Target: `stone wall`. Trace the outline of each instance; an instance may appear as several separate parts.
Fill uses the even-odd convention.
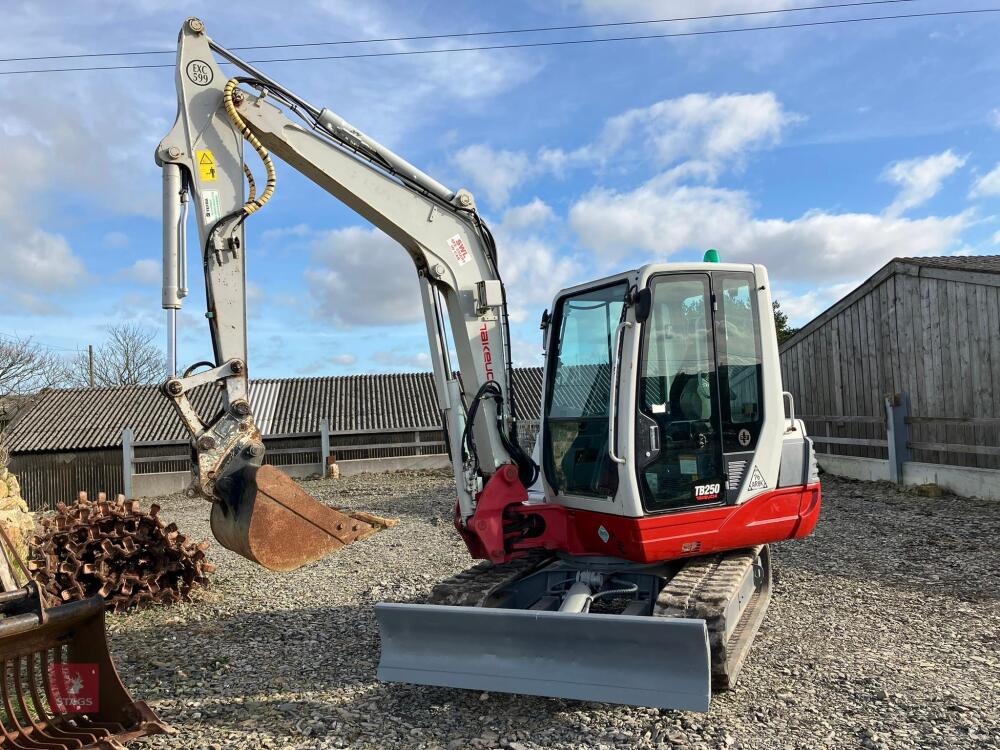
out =
[[[13,546],[16,553],[23,561],[28,558],[29,548],[35,529],[34,518],[21,495],[20,485],[17,478],[4,463],[0,463],[0,526]],[[13,570],[8,571],[5,565],[0,564],[3,569],[0,573],[0,581],[5,589],[10,589],[12,582],[10,576],[12,572],[18,585],[26,582],[23,573],[16,564],[12,566]]]

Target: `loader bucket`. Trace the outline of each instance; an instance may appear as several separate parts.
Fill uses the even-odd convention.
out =
[[[216,539],[225,547],[271,570],[278,571],[293,570],[396,524],[395,520],[358,512],[347,514],[323,504],[312,497],[284,472],[270,465],[246,467],[231,485],[232,490],[227,498],[212,505],[211,528]]]
[[[711,694],[709,641],[704,620],[434,605],[379,603],[374,607],[381,634],[381,655],[377,678],[387,681],[564,698],[650,707],[707,711]]]
[[[52,750],[75,748],[121,748],[124,742],[146,735],[173,732],[142,702],[133,700],[123,686],[107,648],[104,620],[105,601],[99,596],[71,602],[49,609],[43,607],[37,588],[32,584],[21,589],[0,593],[0,702],[0,748],[46,748]]]

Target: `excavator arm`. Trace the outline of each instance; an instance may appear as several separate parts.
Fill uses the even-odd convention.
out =
[[[506,465],[513,465],[523,485],[533,483],[537,468],[517,443],[506,296],[491,235],[468,190],[451,191],[328,110],[316,108],[210,39],[200,19],[190,18],[180,33],[177,63],[178,114],[174,126],[157,148],[156,159],[163,171],[163,305],[168,311],[170,378],[163,387],[191,435],[194,461],[192,491],[214,502],[213,529],[224,545],[267,565],[243,540],[257,517],[258,535],[267,534],[271,548],[279,546],[278,529],[295,538],[300,521],[317,533],[314,553],[302,550],[301,538],[285,540],[300,549],[295,559],[304,563],[330,551],[322,536],[336,535],[344,519],[322,518],[319,506],[276,469],[262,466],[264,447],[249,398],[246,308],[246,222],[269,201],[277,183],[272,154],[300,172],[398,242],[415,263],[432,358],[435,385],[456,478],[460,524],[471,518],[485,483]],[[176,316],[186,292],[185,224],[189,196],[195,204],[214,361],[199,363],[178,374],[176,367]],[[209,422],[196,412],[187,396],[193,388],[214,382],[224,385],[224,409]],[[257,152],[267,178],[261,187],[244,161],[246,146]],[[222,72],[217,56],[243,70],[244,76],[231,77]],[[452,363],[448,333],[457,362]],[[268,516],[268,530],[260,524]]]

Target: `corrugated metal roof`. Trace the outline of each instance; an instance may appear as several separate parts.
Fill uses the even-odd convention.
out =
[[[332,432],[368,430],[398,430],[440,427],[432,373],[362,375],[315,378],[266,379],[251,381],[251,398],[261,431],[268,436],[318,431],[322,418],[328,418]],[[52,389],[39,394],[34,406],[19,416],[7,431],[7,445],[16,453],[107,448],[121,445],[121,429],[131,427],[137,441],[179,441],[188,439],[182,423],[156,385],[88,389]],[[542,368],[516,368],[514,374],[518,398],[518,415],[527,419],[537,419],[541,396]],[[191,391],[190,398],[198,413],[208,420],[221,408],[221,391],[211,384]]]

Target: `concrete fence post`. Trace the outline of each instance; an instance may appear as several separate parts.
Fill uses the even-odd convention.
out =
[[[321,476],[326,477],[329,471],[328,467],[330,454],[330,427],[328,418],[323,418],[320,422],[320,462],[321,468],[320,472]]]
[[[134,434],[132,428],[124,427],[121,434],[122,442],[123,486],[123,491],[126,498],[131,499],[133,495],[134,448]]]
[[[903,463],[913,460],[912,451],[908,446],[910,441],[909,432],[909,426],[906,420],[910,413],[908,393],[900,393],[885,397],[889,474],[890,481],[901,485],[903,481]]]

